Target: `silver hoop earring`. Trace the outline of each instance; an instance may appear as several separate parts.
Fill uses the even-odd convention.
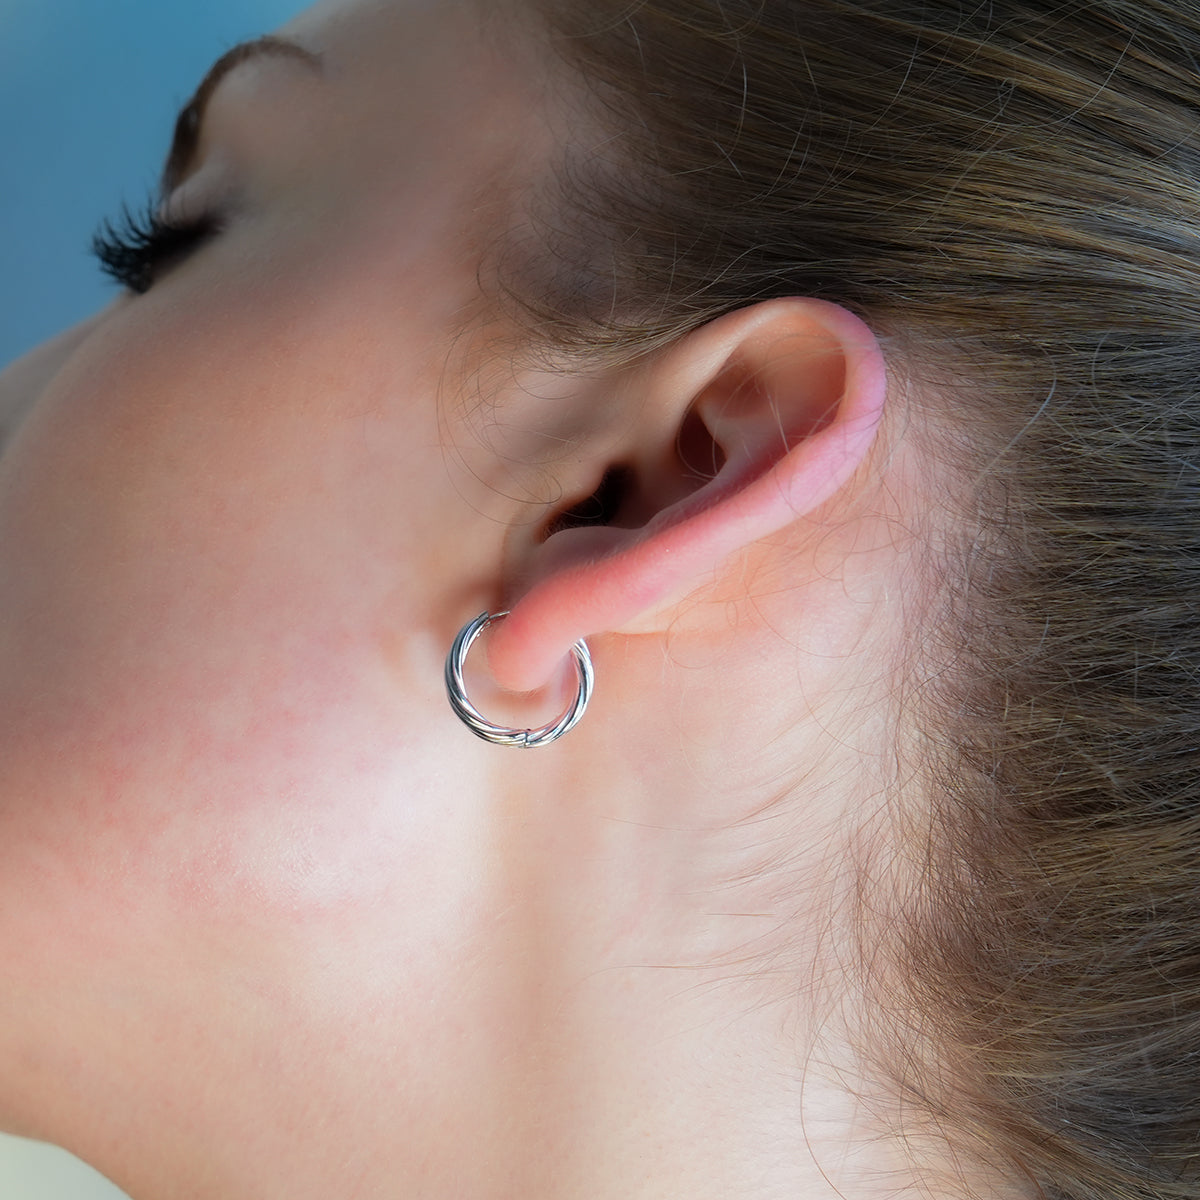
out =
[[[466,693],[463,670],[467,656],[474,642],[487,627],[507,616],[508,612],[491,615],[485,612],[462,629],[457,636],[446,660],[445,677],[448,696],[454,712],[475,735],[493,744],[530,748],[545,746],[557,740],[575,726],[584,714],[593,692],[594,675],[591,657],[586,643],[581,639],[571,648],[578,679],[577,693],[573,702],[557,721],[536,729],[521,730],[497,725],[484,718],[471,702]]]

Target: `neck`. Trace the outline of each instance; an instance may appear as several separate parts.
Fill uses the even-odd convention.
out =
[[[887,761],[888,731],[836,716],[846,697],[811,673],[782,722],[787,738],[765,736],[760,706],[729,703],[756,688],[779,647],[774,634],[743,666],[678,652],[668,681],[657,641],[630,638],[583,725],[557,748],[523,753],[467,742],[452,758],[435,745],[426,764],[416,761],[423,738],[380,755],[365,797],[362,773],[330,786],[320,837],[279,804],[229,809],[242,831],[230,867],[181,891],[176,877],[105,897],[100,877],[67,915],[65,903],[58,878],[21,879],[27,904],[0,908],[4,945],[34,946],[0,1004],[3,1062],[20,1063],[1,1099],[19,1096],[27,1117],[9,1128],[66,1145],[141,1200],[423,1196],[436,1200],[617,1200],[794,1195],[863,1199],[906,1194],[908,1162],[887,1130],[888,1092],[872,1083],[858,1056],[864,1002],[857,990],[860,900],[854,853],[882,781],[865,778],[864,763]],[[206,845],[186,824],[192,811],[210,828],[212,796],[176,793],[171,844]],[[398,793],[394,780],[417,777],[430,789]],[[440,709],[431,695],[413,713]],[[437,680],[432,659],[419,676]]]
[[[33,1130],[83,1155],[141,1200],[343,1196],[566,1200],[802,1195],[807,1198],[897,1195],[904,1158],[884,1132],[856,1053],[849,925],[852,899],[839,828],[851,772],[825,752],[798,802],[755,812],[770,757],[740,755],[752,732],[727,724],[728,743],[686,746],[690,771],[666,761],[661,749],[684,738],[678,707],[653,722],[611,682],[576,744],[596,741],[592,770],[553,758],[471,747],[468,770],[528,770],[501,789],[477,776],[453,790],[484,802],[458,800],[459,828],[419,857],[398,859],[394,887],[281,921],[245,910],[228,913],[224,927],[143,924],[105,962],[90,961],[71,989],[94,1006],[93,1017],[34,1080],[53,1109],[53,1123]],[[164,963],[162,976],[130,995],[136,958]],[[604,744],[615,735],[628,750],[618,773]],[[637,727],[612,723],[620,712],[642,713]],[[79,1081],[72,1098],[61,1097],[64,1076]],[[789,862],[763,870],[787,845]],[[711,689],[699,688],[688,703],[703,704]]]
[[[157,1017],[138,1054],[85,1080],[84,1092],[108,1096],[110,1107],[77,1112],[75,1149],[100,1165],[139,1200],[428,1196],[440,1200],[499,1200],[518,1195],[543,1200],[628,1200],[800,1196],[813,1200],[902,1195],[907,1161],[880,1121],[879,1094],[864,1078],[846,1015],[857,1009],[833,965],[774,958],[781,910],[743,911],[741,896],[709,896],[713,928],[690,932],[686,953],[668,952],[657,928],[638,919],[637,897],[606,913],[580,899],[550,907],[514,886],[522,867],[510,865],[503,877],[454,908],[473,908],[472,927],[436,937],[448,959],[433,982],[424,962],[376,963],[376,978],[364,988],[377,947],[339,947],[336,968],[318,960],[331,940],[314,930],[314,944],[289,946],[287,969],[231,998],[230,981],[206,1011],[236,1013],[236,1023],[181,1030],[168,1012]],[[704,854],[703,839],[663,830],[660,839]],[[613,869],[611,861],[594,860],[559,882]],[[641,897],[649,908],[658,900],[647,887]]]

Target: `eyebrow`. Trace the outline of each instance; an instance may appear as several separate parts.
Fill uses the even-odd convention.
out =
[[[276,36],[270,35],[239,44],[221,56],[211,68],[194,95],[181,112],[176,122],[172,144],[163,173],[161,187],[163,195],[169,195],[184,179],[196,153],[209,103],[223,80],[236,69],[248,62],[265,57],[284,57],[301,62],[319,74],[323,65],[321,57],[296,43]]]

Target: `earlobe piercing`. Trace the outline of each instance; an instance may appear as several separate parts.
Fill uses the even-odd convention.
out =
[[[530,748],[549,745],[574,727],[583,715],[590,700],[594,684],[594,675],[591,657],[585,641],[577,641],[572,649],[578,680],[578,689],[573,703],[557,721],[539,728],[522,730],[496,725],[482,716],[467,696],[463,675],[466,658],[474,642],[489,625],[506,617],[508,613],[492,615],[485,612],[467,625],[459,632],[447,657],[445,669],[445,680],[450,703],[455,713],[476,736],[494,744]]]

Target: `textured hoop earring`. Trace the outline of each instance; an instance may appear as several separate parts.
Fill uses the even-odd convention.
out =
[[[482,716],[467,696],[463,674],[465,661],[474,642],[487,627],[507,616],[508,612],[491,615],[485,612],[467,625],[459,632],[447,657],[445,668],[445,680],[450,703],[455,713],[475,735],[493,744],[529,748],[535,748],[551,744],[575,726],[584,714],[593,692],[594,675],[591,657],[586,643],[581,639],[571,648],[578,679],[577,693],[573,702],[558,720],[539,728],[523,730],[496,725]]]

